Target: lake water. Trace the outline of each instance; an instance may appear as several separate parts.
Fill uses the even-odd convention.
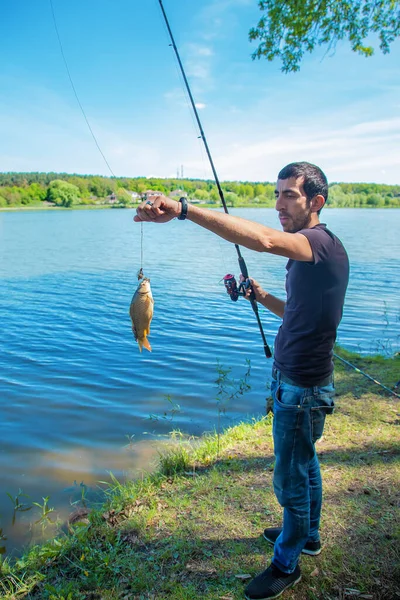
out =
[[[220,279],[228,272],[238,274],[235,247],[191,223],[176,221],[166,225],[143,224],[143,269],[150,279],[156,306],[150,339],[154,351],[140,354],[132,333],[128,311],[141,261],[141,225],[132,223],[133,210],[0,212],[0,301],[2,326],[0,332],[0,527],[9,539],[5,543],[9,554],[39,534],[28,526],[39,517],[39,508],[17,513],[12,526],[13,505],[7,493],[14,497],[21,491],[30,497],[19,499],[28,505],[49,495],[59,517],[63,520],[83,493],[90,498],[99,480],[110,480],[109,472],[122,479],[151,468],[157,454],[157,443],[174,428],[197,436],[216,427],[218,412],[216,400],[217,361],[236,378],[244,377],[246,360],[251,360],[251,391],[230,404],[223,416],[223,427],[263,413],[272,364],[266,361],[257,324],[249,303],[241,299],[236,303],[231,302]],[[351,278],[338,340],[347,349],[391,354],[400,349],[400,209],[325,209],[322,220],[344,241],[351,263]],[[250,274],[274,294],[284,298],[285,259],[243,250]],[[280,228],[275,209],[234,209],[231,213]],[[281,321],[263,309],[259,312],[271,347]],[[173,405],[179,405],[181,410],[172,416]]]

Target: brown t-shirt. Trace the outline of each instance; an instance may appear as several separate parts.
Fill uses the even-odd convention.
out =
[[[349,263],[347,254],[340,240],[321,223],[312,228],[302,230],[298,232],[307,237],[312,248],[314,260],[310,262],[297,261],[290,259],[287,264],[286,289],[287,297],[282,324],[275,341],[274,366],[300,386],[305,387],[313,386],[330,375],[333,370],[332,354],[338,326],[342,317],[344,300],[349,278]]]

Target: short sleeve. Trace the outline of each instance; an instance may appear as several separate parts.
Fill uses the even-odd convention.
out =
[[[314,259],[313,264],[319,264],[325,262],[329,257],[332,251],[334,244],[334,240],[324,226],[317,226],[313,228],[300,230],[299,233],[305,236],[309,241],[313,254]]]

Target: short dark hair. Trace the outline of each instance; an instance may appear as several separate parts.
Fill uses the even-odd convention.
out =
[[[283,180],[294,177],[296,178],[304,177],[303,187],[308,201],[317,195],[322,195],[327,203],[328,197],[328,183],[325,173],[317,166],[307,162],[295,162],[287,165],[278,173],[278,179]]]

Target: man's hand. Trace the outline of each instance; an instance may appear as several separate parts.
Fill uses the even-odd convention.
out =
[[[150,200],[146,200],[139,205],[136,210],[137,213],[134,218],[134,222],[143,222],[141,221],[160,223],[165,223],[179,216],[181,211],[181,204],[178,202],[163,195],[156,196],[152,196]]]
[[[262,297],[265,296],[265,292],[259,283],[255,280],[251,278],[249,278],[250,284],[252,284],[246,288],[248,289],[245,289],[245,295],[244,297],[249,300],[250,300],[251,293],[253,290],[255,298],[256,302],[261,302]],[[240,278],[239,283],[246,281],[246,280],[241,274]]]

